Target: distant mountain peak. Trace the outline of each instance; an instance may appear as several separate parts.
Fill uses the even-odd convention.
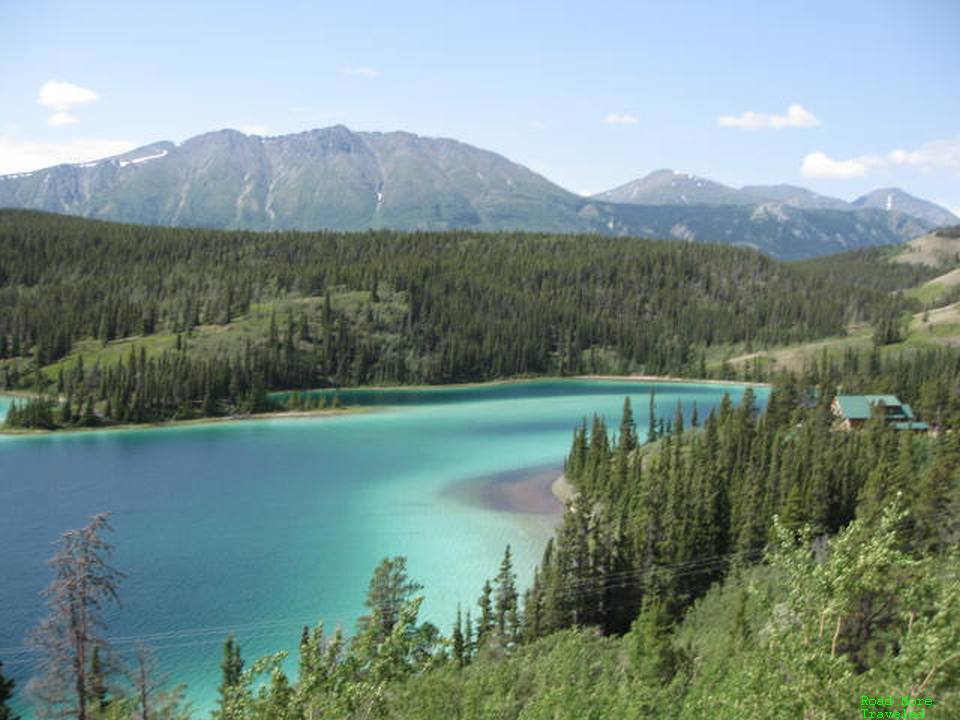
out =
[[[292,134],[264,137],[226,128],[189,138],[178,144],[162,141],[89,163],[58,166],[15,176],[0,177],[0,207],[25,208],[144,224],[258,230],[315,229],[352,230],[387,228],[402,230],[518,230],[655,237],[745,245],[785,258],[822,254],[865,245],[891,244],[923,234],[930,226],[906,214],[871,208],[858,208],[791,186],[733,188],[692,173],[664,168],[594,198],[580,197],[500,155],[453,139],[426,137],[403,131],[361,132],[336,124]],[[838,203],[843,211],[822,208],[829,202]]]
[[[898,212],[917,217],[935,226],[947,226],[960,223],[960,218],[947,209],[929,201],[918,198],[897,187],[885,187],[876,189],[853,200],[852,206],[866,208],[878,208],[890,212]]]
[[[750,204],[754,199],[744,197],[735,189],[688,172],[682,172],[669,169],[660,169],[606,192],[593,196],[599,199],[612,202],[647,205],[735,205]]]

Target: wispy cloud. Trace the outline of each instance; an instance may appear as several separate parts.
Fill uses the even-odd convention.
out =
[[[603,118],[603,123],[611,125],[633,125],[639,123],[639,117],[635,115],[627,113],[610,113]]]
[[[538,120],[533,120],[529,122],[529,127],[536,130],[543,130],[547,128],[547,124],[542,121]]]
[[[931,171],[941,169],[955,169],[960,170],[960,138],[940,139],[931,141],[914,150],[896,149],[887,154],[887,160],[891,165],[915,167],[925,171]]]
[[[69,111],[75,106],[96,101],[99,96],[92,90],[64,81],[51,80],[42,85],[38,94],[37,103],[57,111],[47,119],[47,123],[53,126],[63,126],[77,123],[79,119]]]
[[[77,123],[80,120],[74,115],[65,111],[61,111],[53,114],[47,119],[47,123],[52,126],[63,126]]]
[[[121,139],[79,139],[64,143],[43,143],[26,140],[10,135],[0,135],[0,174],[5,174],[27,172],[64,163],[75,163],[86,162],[123,153],[133,149],[138,145],[135,141]]]
[[[913,168],[926,173],[951,169],[960,171],[960,138],[933,140],[913,150],[895,149],[883,155],[862,155],[842,160],[835,159],[820,151],[808,154],[802,159],[801,172],[804,177],[845,179],[863,177],[875,170],[895,168]]]
[[[748,130],[819,127],[821,123],[811,112],[799,104],[791,104],[784,115],[761,113],[746,111],[739,115],[720,115],[717,121],[720,126]]]
[[[380,77],[381,73],[379,69],[371,67],[347,67],[340,70],[344,74],[350,76],[372,79]]]

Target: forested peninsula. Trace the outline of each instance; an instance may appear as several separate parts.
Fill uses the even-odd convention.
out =
[[[925,269],[874,268],[874,282],[842,282],[821,266],[793,267],[751,250],[719,245],[601,237],[510,233],[293,232],[261,233],[174,229],[115,224],[26,211],[0,210],[0,388],[30,392],[37,400],[19,405],[7,424],[25,428],[91,427],[214,417],[303,407],[316,400],[296,392],[279,399],[270,392],[368,385],[445,384],[530,376],[599,373],[762,379],[762,370],[748,366],[736,373],[719,361],[727,351],[801,342],[846,332],[847,325],[899,317],[914,301],[888,293],[925,277]]]

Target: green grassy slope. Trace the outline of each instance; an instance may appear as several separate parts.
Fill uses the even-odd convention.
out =
[[[903,333],[900,341],[882,345],[879,350],[884,356],[938,346],[960,346],[960,244],[960,239],[948,228],[899,246],[875,248],[797,262],[792,265],[812,277],[827,278],[840,285],[878,290],[903,297],[911,311],[902,314]],[[778,368],[799,371],[824,354],[838,358],[849,351],[864,352],[874,347],[874,328],[866,323],[855,322],[848,325],[845,334],[819,340],[760,348],[741,345],[723,349],[715,347],[709,358],[711,368],[719,368],[724,360],[734,369],[757,363],[768,371]]]

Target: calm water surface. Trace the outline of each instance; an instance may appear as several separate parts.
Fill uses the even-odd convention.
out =
[[[485,484],[554,466],[559,470],[577,422],[595,411],[617,424],[624,395],[631,395],[639,430],[646,428],[649,393],[655,386],[658,414],[671,417],[679,399],[688,415],[695,401],[702,416],[728,393],[737,402],[743,387],[699,384],[645,384],[619,381],[551,380],[454,389],[341,393],[348,403],[383,406],[371,412],[329,418],[281,419],[161,429],[0,439],[0,658],[23,687],[35,660],[23,638],[44,611],[38,593],[50,581],[46,561],[59,532],[82,525],[95,511],[113,512],[115,565],[128,575],[122,587],[123,606],[110,617],[110,631],[120,649],[129,649],[134,638],[153,644],[170,682],[189,682],[189,695],[198,710],[207,711],[215,700],[221,648],[226,632],[235,631],[248,660],[278,649],[290,650],[293,670],[300,626],[323,618],[327,625],[353,629],[373,566],[385,555],[406,555],[411,575],[425,585],[424,615],[447,632],[458,602],[472,607],[484,580],[496,573],[505,544],[512,545],[521,584],[527,581],[558,518],[554,513],[517,511],[475,500],[484,493],[450,492],[471,483]],[[9,402],[0,397],[0,416]],[[762,403],[767,390],[756,389]]]

